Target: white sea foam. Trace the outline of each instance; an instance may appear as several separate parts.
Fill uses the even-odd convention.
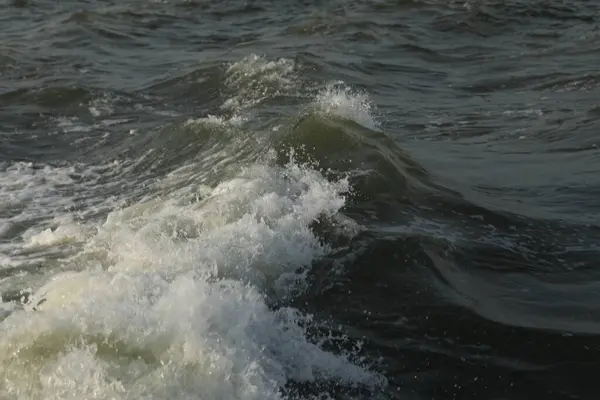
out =
[[[316,98],[316,103],[320,110],[325,113],[343,118],[350,119],[370,129],[378,129],[379,125],[374,115],[374,107],[368,95],[365,93],[353,90],[343,84],[343,82],[332,82],[327,85],[326,88],[319,93]]]
[[[307,318],[290,308],[271,309],[266,296],[288,297],[304,289],[304,274],[311,262],[330,251],[311,231],[309,225],[318,218],[335,218],[344,201],[347,181],[330,182],[316,171],[291,163],[286,166],[256,165],[244,169],[236,176],[212,188],[203,188],[193,201],[188,189],[110,213],[106,220],[88,240],[82,251],[68,262],[67,272],[55,276],[33,295],[25,310],[12,312],[0,326],[0,397],[19,399],[192,399],[281,399],[283,386],[290,381],[310,382],[330,380],[369,385],[383,383],[379,376],[351,363],[343,356],[327,352],[309,341],[302,326]],[[72,233],[66,229],[30,236],[32,242],[45,244]]]
[[[267,100],[300,89],[294,61],[283,59],[272,61],[253,55],[228,66],[225,85],[233,94],[223,105],[233,116],[192,119],[183,125],[190,129],[197,125],[235,134],[224,150],[217,139],[197,159],[189,160],[160,180],[140,189],[128,172],[136,163],[109,162],[102,166],[54,166],[23,163],[0,164],[0,209],[12,208],[11,217],[1,221],[0,235],[9,234],[21,222],[37,221],[9,245],[36,254],[76,242],[80,244],[49,277],[40,276],[27,282],[32,291],[28,304],[6,303],[0,310],[0,399],[283,399],[285,384],[291,381],[315,383],[331,380],[352,385],[382,385],[386,381],[379,375],[350,362],[346,356],[325,351],[308,339],[304,327],[311,319],[290,308],[271,308],[274,300],[288,300],[306,289],[309,265],[332,250],[311,231],[311,224],[320,219],[333,221],[344,234],[353,234],[357,226],[340,215],[348,188],[347,180],[328,181],[319,172],[292,162],[282,167],[268,161],[252,165],[244,152],[252,135],[237,134],[243,121],[242,112]],[[351,119],[373,129],[376,125],[368,96],[331,84],[316,97],[316,105],[323,112]],[[112,114],[111,103],[102,99],[90,105],[90,112],[98,117]],[[83,133],[76,121],[68,120],[59,128]],[[125,198],[130,201],[141,192],[146,199],[120,209]],[[110,207],[112,211],[101,222],[89,217]],[[6,266],[18,260],[9,251]],[[117,188],[122,198],[106,196]],[[18,285],[0,286],[12,290]]]
[[[191,118],[187,120],[184,124],[186,126],[201,125],[224,126],[230,125],[235,126],[239,126],[244,122],[244,118],[240,117],[239,115],[235,115],[230,118],[226,118],[222,116],[209,115],[201,118]]]
[[[39,258],[39,252],[56,245],[85,240],[86,232],[94,227],[85,221],[88,216],[112,209],[122,200],[112,195],[96,195],[96,190],[105,193],[113,188],[129,188],[133,183],[123,184],[123,179],[128,167],[113,163],[100,166],[88,166],[81,164],[56,166],[26,162],[0,163],[0,212],[4,216],[0,221],[0,238],[6,239],[0,245],[0,251],[4,255],[0,260],[0,268],[16,266],[33,262]]]
[[[84,232],[85,228],[80,224],[73,221],[68,217],[64,217],[55,219],[55,228],[47,228],[39,232],[39,228],[34,228],[27,231],[21,236],[27,241],[23,247],[28,249],[53,246],[78,240],[84,237]]]
[[[68,207],[73,204],[70,198],[61,195],[61,189],[73,183],[70,174],[75,170],[71,167],[36,166],[32,163],[20,162],[11,164],[6,163],[0,164],[0,208],[5,209],[27,206],[22,213],[44,210],[51,206],[58,207]]]

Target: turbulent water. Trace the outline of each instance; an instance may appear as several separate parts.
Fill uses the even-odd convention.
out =
[[[263,1],[170,0],[80,1],[18,0],[3,2],[0,23],[0,399],[597,399],[600,392],[600,138],[600,3],[582,0],[460,0]]]

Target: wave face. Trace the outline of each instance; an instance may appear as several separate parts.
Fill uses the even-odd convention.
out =
[[[283,59],[276,62],[253,55],[223,68],[223,87],[236,87],[234,96],[225,100],[220,108],[229,115],[180,119],[134,140],[131,147],[123,152],[123,161],[94,165],[44,166],[23,162],[4,165],[3,197],[13,203],[5,231],[20,229],[19,222],[39,220],[22,233],[22,241],[7,243],[7,261],[16,268],[34,261],[47,264],[38,268],[43,275],[21,306],[14,300],[2,322],[1,348],[3,395],[14,398],[202,398],[277,399],[294,395],[288,384],[332,384],[370,389],[385,387],[385,378],[357,360],[353,351],[326,352],[321,343],[327,337],[309,337],[310,316],[289,305],[290,301],[307,291],[310,264],[335,250],[335,246],[313,229],[316,222],[350,239],[358,230],[356,223],[341,214],[350,188],[348,178],[327,179],[319,170],[295,160],[289,146],[280,146],[288,160],[277,157],[277,139],[265,133],[247,131],[245,111],[292,88],[293,61]],[[314,104],[325,113],[328,100],[319,98]],[[89,196],[91,200],[74,213],[71,209]],[[106,196],[116,185],[122,189],[111,198]],[[47,254],[63,248],[56,258]],[[90,213],[90,207],[109,211]]]
[[[597,6],[584,1],[420,1],[303,2],[127,1],[117,4],[39,2],[12,1],[0,17],[0,385],[0,399],[269,399],[596,398],[599,387],[589,372],[597,364],[600,334],[598,181],[598,129]]]

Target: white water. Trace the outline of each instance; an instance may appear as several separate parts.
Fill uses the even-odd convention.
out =
[[[39,262],[47,262],[40,249],[50,249],[74,242],[81,244],[76,251],[44,274],[25,281],[34,293],[24,307],[17,301],[2,304],[0,311],[0,399],[278,399],[284,396],[282,389],[290,381],[315,383],[335,381],[350,385],[382,385],[383,377],[351,362],[342,354],[328,353],[307,338],[304,326],[311,318],[289,308],[272,309],[273,300],[287,300],[307,289],[306,273],[312,262],[332,251],[309,228],[318,219],[325,219],[350,236],[356,227],[339,213],[349,188],[346,180],[330,182],[315,170],[292,162],[278,167],[269,156],[265,162],[240,168],[214,187],[205,186],[201,178],[211,171],[207,158],[193,160],[153,185],[163,196],[152,195],[145,200],[109,212],[106,218],[97,222],[84,219],[91,209],[119,203],[115,200],[90,197],[90,191],[97,189],[97,175],[110,173],[113,178],[103,186],[123,185],[130,192],[131,181],[126,181],[127,169],[121,166],[94,168],[83,174],[69,167],[36,169],[26,163],[5,167],[0,177],[4,184],[0,196],[7,206],[18,206],[22,210],[0,224],[0,236],[11,229],[9,225],[33,219],[38,221],[7,246],[40,254]],[[252,56],[230,66],[226,86],[240,85],[239,94],[227,103],[239,111],[295,87],[294,64],[287,60],[272,61]],[[374,124],[367,97],[328,87],[314,102],[323,111],[369,125]],[[228,121],[218,117],[189,120],[185,125],[204,124],[241,129],[243,120],[237,113]],[[215,150],[222,162],[232,159],[228,149]],[[78,214],[69,210],[84,199],[88,202]],[[0,260],[6,266],[14,266],[15,255]],[[259,83],[246,84],[249,78]]]
[[[317,110],[326,114],[333,115],[352,120],[368,128],[375,130],[379,129],[379,124],[374,117],[374,107],[366,93],[356,92],[347,87],[341,82],[332,82],[326,85],[325,89],[319,92],[316,99]]]
[[[0,381],[7,383],[0,393],[8,398],[26,399],[139,398],[268,399],[281,397],[280,390],[288,380],[309,381],[335,379],[354,384],[378,383],[377,376],[348,362],[344,357],[325,352],[307,340],[304,331],[296,321],[305,319],[293,309],[271,310],[266,303],[266,293],[271,290],[279,297],[289,296],[305,288],[304,272],[311,262],[328,251],[310,231],[309,224],[320,216],[333,218],[344,203],[345,182],[329,182],[315,171],[291,163],[285,167],[256,165],[212,189],[202,200],[190,201],[186,196],[155,200],[111,213],[95,235],[90,236],[83,251],[70,260],[72,271],[56,275],[33,295],[25,310],[12,313],[0,324]],[[46,232],[36,240],[50,241],[51,232]]]

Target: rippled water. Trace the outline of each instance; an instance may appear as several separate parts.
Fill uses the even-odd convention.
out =
[[[4,3],[0,21],[0,399],[350,399],[472,399],[597,398],[600,351],[600,149],[599,4],[582,0],[441,1],[437,0],[290,1],[40,1],[16,0]]]

